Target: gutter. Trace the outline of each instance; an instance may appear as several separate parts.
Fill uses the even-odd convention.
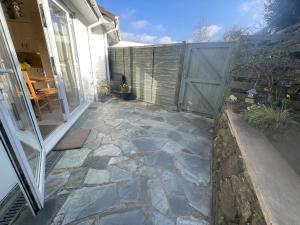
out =
[[[96,1],[94,0],[86,0],[89,5],[92,9],[94,13],[97,17],[97,18],[102,19],[103,19],[103,17],[98,7],[98,5]]]

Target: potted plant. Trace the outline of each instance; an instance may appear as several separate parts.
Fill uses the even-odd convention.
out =
[[[100,101],[101,102],[105,102],[107,100],[109,93],[109,86],[108,81],[101,81],[99,85],[99,93],[98,97]]]
[[[131,92],[129,91],[129,87],[127,83],[125,81],[120,87],[120,94],[122,99],[126,100],[130,100],[131,98]]]

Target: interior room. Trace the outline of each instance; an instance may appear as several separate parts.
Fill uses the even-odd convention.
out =
[[[19,4],[19,13],[16,13],[16,10],[11,10],[9,1],[3,1],[3,8],[5,12],[8,26],[17,55],[26,85],[28,95],[31,101],[43,138],[45,138],[55,130],[59,125],[63,123],[64,119],[58,95],[58,91],[55,82],[52,70],[50,58],[48,52],[42,25],[36,0],[27,0],[17,4]]]

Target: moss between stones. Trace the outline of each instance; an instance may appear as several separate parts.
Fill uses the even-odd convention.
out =
[[[255,194],[247,172],[245,169],[244,162],[241,156],[241,153],[235,139],[232,135],[228,125],[228,121],[226,115],[223,113],[217,120],[215,128],[214,153],[213,166],[214,202],[214,211],[215,225],[266,225],[262,212],[259,206],[257,198]]]

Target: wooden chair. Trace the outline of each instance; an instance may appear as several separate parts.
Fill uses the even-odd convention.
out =
[[[34,104],[34,108],[36,115],[39,120],[42,120],[41,108],[42,109],[46,107],[47,107],[50,112],[52,111],[51,108],[49,101],[48,93],[44,92],[39,92],[36,90],[35,89],[33,84],[37,82],[38,81],[31,80],[26,69],[22,69],[22,73],[25,81],[30,99]]]
[[[47,87],[43,88],[35,88],[36,91],[40,93],[44,93],[49,95],[53,95],[57,94],[57,88],[55,87]],[[33,81],[37,82],[42,83],[42,82],[47,84],[51,83],[55,83],[54,78],[42,77],[38,77],[34,76],[36,77],[30,77],[30,80]]]

